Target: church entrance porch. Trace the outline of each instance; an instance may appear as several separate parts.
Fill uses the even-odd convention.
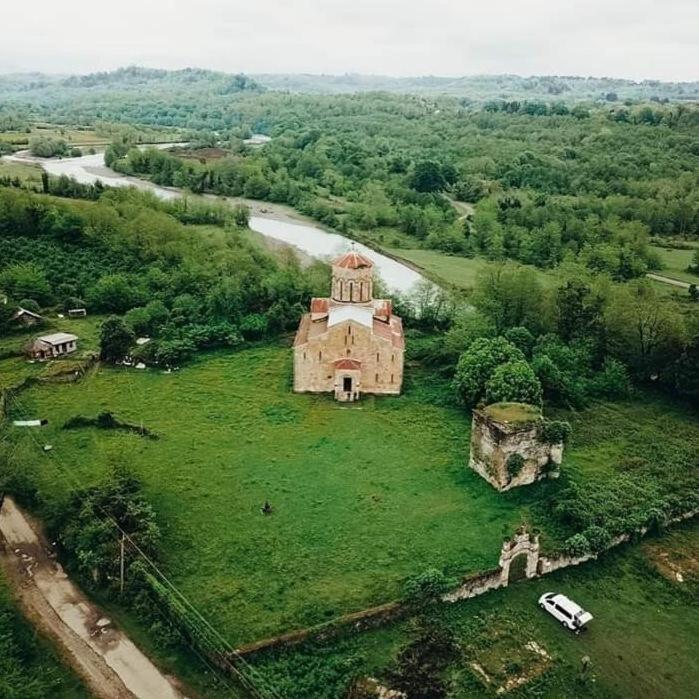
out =
[[[361,378],[361,362],[350,359],[343,359],[335,362],[334,393],[335,399],[342,402],[352,402],[358,400],[360,396]]]

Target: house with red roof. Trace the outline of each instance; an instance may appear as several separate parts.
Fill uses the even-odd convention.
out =
[[[312,299],[309,311],[301,319],[294,343],[294,391],[299,392],[332,392],[337,400],[348,402],[358,400],[363,393],[383,395],[399,395],[402,387],[404,358],[404,337],[401,318],[394,314],[390,300],[373,298],[373,262],[366,256],[353,250],[332,261],[331,297]]]

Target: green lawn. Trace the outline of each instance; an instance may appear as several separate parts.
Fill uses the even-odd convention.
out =
[[[237,643],[312,623],[396,597],[403,578],[434,565],[458,572],[490,567],[497,561],[502,536],[517,527],[535,493],[532,489],[504,498],[466,467],[470,418],[460,410],[435,406],[423,398],[424,381],[416,380],[400,399],[367,399],[355,407],[340,406],[327,397],[293,395],[290,390],[291,355],[287,347],[263,347],[234,354],[222,353],[200,357],[194,365],[167,376],[161,372],[105,368],[78,385],[41,385],[22,395],[21,405],[28,413],[51,417],[39,440],[55,445],[52,458],[44,456],[27,438],[19,448],[31,462],[41,459],[37,477],[48,500],[63,494],[68,484],[53,457],[84,485],[99,478],[113,461],[126,462],[141,475],[164,528],[167,565],[179,585]],[[107,408],[124,420],[141,421],[162,437],[156,442],[134,436],[93,430],[62,431],[58,428],[70,415],[93,415]],[[258,509],[268,497],[276,512],[264,518]]]
[[[41,187],[41,168],[39,165],[19,163],[0,160],[0,178],[4,178],[8,177],[13,179],[16,178],[25,183],[30,183]]]
[[[672,249],[655,246],[651,246],[651,249],[659,255],[663,263],[663,268],[657,273],[659,274],[682,281],[699,284],[699,275],[690,273],[686,270],[692,262],[692,257],[696,248],[684,250],[678,249]]]
[[[471,416],[442,402],[434,378],[411,366],[403,397],[365,400],[355,406],[341,406],[328,397],[291,394],[291,355],[287,346],[263,346],[235,353],[221,352],[200,355],[193,364],[169,375],[156,370],[104,368],[77,384],[43,384],[21,395],[19,412],[50,419],[37,438],[55,448],[47,456],[26,432],[11,431],[16,453],[48,502],[66,495],[70,482],[85,485],[100,479],[114,461],[129,464],[141,477],[164,530],[164,552],[168,570],[181,588],[236,645],[398,597],[403,579],[433,566],[455,575],[495,566],[502,539],[526,519],[543,529],[544,545],[560,544],[563,533],[552,524],[545,506],[565,484],[565,477],[500,494],[467,468]],[[656,439],[680,451],[699,445],[699,426],[688,412],[667,402],[643,397],[634,403],[601,405],[573,416],[574,436],[562,469],[577,480],[606,478],[615,472],[622,458]],[[74,415],[92,416],[109,409],[120,419],[143,424],[162,437],[154,442],[129,434],[90,429],[62,431],[60,425]],[[274,515],[265,518],[258,510],[266,498],[274,505]]]

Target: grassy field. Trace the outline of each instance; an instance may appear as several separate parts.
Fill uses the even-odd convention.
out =
[[[81,699],[90,696],[79,679],[59,659],[48,641],[38,636],[36,632],[20,614],[0,571],[0,695],[5,699],[42,699],[49,697],[56,699]]]
[[[689,699],[695,696],[699,678],[699,659],[695,651],[699,628],[699,564],[696,553],[699,547],[699,523],[689,523],[663,536],[607,553],[598,561],[530,581],[524,581],[483,596],[427,612],[427,619],[450,633],[458,649],[443,675],[450,684],[450,699],[495,696],[498,687],[523,676],[523,685],[506,693],[510,696],[563,698],[567,697]],[[312,696],[320,698],[334,698],[353,675],[373,675],[392,685],[389,675],[400,647],[416,637],[416,619],[409,620],[333,642],[319,643],[258,659],[258,669],[282,688],[290,699]],[[593,614],[594,619],[584,633],[577,637],[536,606],[539,595],[549,591],[563,592]],[[583,656],[590,658],[590,669],[585,678],[580,671]],[[549,657],[532,651],[532,642]]]
[[[699,275],[688,272],[687,269],[692,262],[692,257],[696,248],[689,249],[685,250],[665,248],[651,245],[651,249],[659,255],[663,263],[663,268],[658,273],[668,277],[691,283],[699,284]]]
[[[489,567],[496,562],[502,537],[521,523],[534,490],[503,498],[465,467],[469,435],[469,417],[460,410],[439,407],[422,398],[428,383],[416,379],[400,399],[365,400],[355,408],[340,407],[327,397],[297,396],[290,392],[290,354],[287,348],[265,347],[237,353],[203,356],[192,366],[170,375],[155,371],[104,369],[80,384],[40,386],[22,395],[22,411],[51,417],[39,440],[55,445],[52,453],[71,474],[66,476],[51,458],[44,458],[36,476],[48,500],[66,493],[68,477],[86,484],[100,478],[114,460],[129,464],[142,478],[163,524],[168,565],[178,583],[237,643],[316,622],[395,597],[405,577],[434,565],[458,572]],[[58,427],[73,414],[93,415],[106,408],[125,420],[142,422],[162,437],[156,442],[128,435],[84,430],[61,431]],[[17,447],[30,462],[43,457],[28,439]],[[269,498],[276,512],[264,518],[258,508]]]
[[[388,249],[389,253],[413,263],[426,272],[433,280],[467,290],[472,289],[475,285],[478,273],[488,265],[488,261],[482,258],[469,258],[444,254],[436,250],[422,249]],[[539,277],[544,286],[553,286],[555,282],[555,276],[532,267]]]
[[[24,183],[41,187],[41,169],[40,165],[19,163],[2,160],[0,160],[0,178],[4,178],[8,177],[13,179],[17,178]]]
[[[403,579],[433,566],[457,574],[489,568],[496,564],[502,538],[527,519],[544,530],[544,544],[560,543],[561,532],[553,528],[541,505],[565,484],[553,480],[500,495],[466,467],[471,416],[440,401],[434,378],[411,368],[403,397],[365,400],[355,406],[341,406],[326,397],[291,394],[291,357],[287,346],[264,346],[235,353],[200,355],[194,364],[172,374],[105,367],[78,384],[40,385],[21,395],[16,413],[50,418],[35,444],[26,433],[12,433],[15,454],[25,461],[47,502],[66,495],[71,483],[88,484],[101,478],[115,461],[130,465],[142,478],[164,528],[167,565],[179,585],[235,644],[318,622],[399,596]],[[699,427],[688,413],[668,403],[646,400],[630,405],[599,406],[574,416],[574,437],[563,468],[578,479],[600,479],[612,474],[625,451],[633,451],[640,432],[684,449],[699,443]],[[128,434],[87,429],[64,431],[59,426],[76,414],[91,416],[108,409],[121,419],[143,424],[162,437],[156,442]],[[266,498],[274,505],[274,515],[265,518],[258,510]],[[49,456],[40,452],[43,443],[55,446]]]

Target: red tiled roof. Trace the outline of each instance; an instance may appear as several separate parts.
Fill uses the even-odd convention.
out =
[[[335,266],[352,269],[356,269],[366,267],[372,267],[373,265],[372,261],[360,254],[354,251],[351,251],[346,253],[332,262],[332,265]]]
[[[374,315],[376,317],[389,319],[392,314],[392,304],[391,300],[375,300]]]
[[[337,360],[333,363],[336,369],[349,370],[357,370],[361,369],[361,362],[354,359],[344,358]]]
[[[313,314],[320,314],[328,312],[329,298],[312,298],[310,308],[310,312]]]
[[[374,318],[373,327],[374,334],[392,343],[393,347],[400,348],[404,347],[404,339],[401,319],[397,316],[392,316],[390,322],[385,322]]]

